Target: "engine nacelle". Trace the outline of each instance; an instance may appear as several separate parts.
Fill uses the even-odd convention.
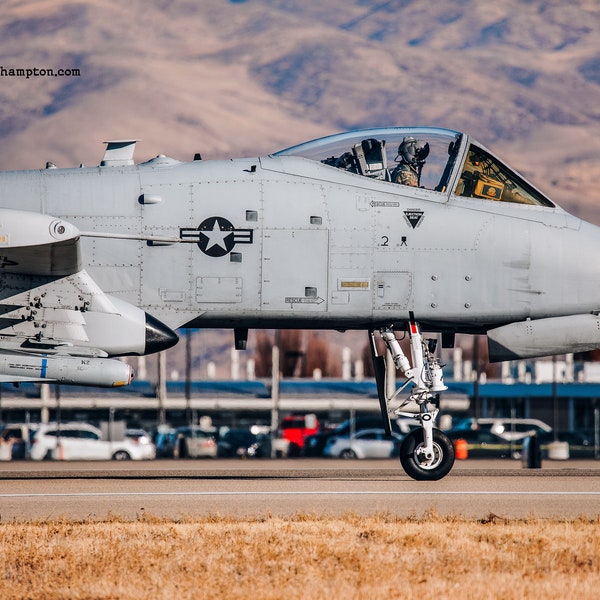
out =
[[[115,387],[128,385],[134,377],[133,368],[120,360],[103,358],[45,355],[12,352],[10,353],[0,353],[0,381],[15,382],[34,382],[109,387]]]
[[[592,314],[580,314],[567,316],[530,320],[514,323],[487,331],[489,356],[490,362],[495,362],[547,356],[561,354],[589,351],[600,347],[600,317]]]

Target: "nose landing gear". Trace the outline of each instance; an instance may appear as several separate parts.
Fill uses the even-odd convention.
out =
[[[402,443],[400,451],[400,461],[406,473],[415,480],[439,480],[449,473],[453,466],[455,457],[452,441],[441,431],[433,426],[439,411],[439,393],[447,389],[443,382],[442,367],[434,356],[435,348],[435,340],[424,340],[419,327],[412,314],[408,324],[412,367],[403,352],[391,326],[380,329],[380,334],[387,347],[396,368],[402,371],[408,381],[389,397],[386,391],[386,370],[384,357],[378,355],[375,343],[374,330],[370,331],[372,356],[374,365],[379,399],[386,433],[391,433],[390,413],[399,416],[415,417],[420,420],[421,428],[413,431],[406,436]],[[395,407],[396,398],[412,383],[408,398]]]

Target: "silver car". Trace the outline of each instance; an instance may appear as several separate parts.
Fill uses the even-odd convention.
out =
[[[353,437],[332,437],[327,442],[323,454],[325,456],[349,459],[388,458],[398,456],[400,445],[404,437],[392,431],[391,437],[387,437],[383,429],[366,429],[358,431]]]
[[[213,458],[217,456],[217,452],[216,431],[204,429],[198,426],[189,426],[185,427],[181,427],[176,430],[176,441],[175,456],[178,458],[201,458],[206,457]]]
[[[510,441],[518,441],[526,438],[533,434],[543,435],[552,432],[552,427],[539,419],[525,418],[515,418],[492,417],[488,418],[471,418],[463,420],[454,428],[455,431],[460,430],[473,430],[488,431],[499,436],[504,439]]]

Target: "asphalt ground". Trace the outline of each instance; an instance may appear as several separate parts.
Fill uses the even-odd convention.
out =
[[[268,515],[291,515],[300,513],[334,515],[353,513],[361,515],[388,514],[419,517],[433,512],[470,518],[524,518],[533,517],[571,519],[578,517],[595,518],[600,516],[600,461],[543,461],[540,469],[528,469],[519,461],[506,459],[457,461],[451,473],[441,481],[417,482],[405,475],[397,460],[350,461],[318,459],[240,460],[188,460],[160,460],[144,462],[8,462],[0,465],[0,519],[21,521],[63,518],[101,520],[111,516],[134,520],[148,515],[174,519],[213,515],[258,518]]]

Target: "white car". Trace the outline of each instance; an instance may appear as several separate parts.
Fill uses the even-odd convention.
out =
[[[383,429],[367,429],[358,431],[353,437],[333,437],[328,440],[325,446],[323,454],[325,456],[348,459],[355,458],[363,459],[372,458],[387,458],[394,457],[398,455],[403,436],[393,432],[390,438],[386,437],[385,433]]]
[[[156,458],[156,448],[149,433],[142,429],[126,429],[124,442],[128,443],[133,449],[132,451],[137,457],[130,457],[136,460],[151,460]]]
[[[493,417],[491,418],[480,418],[476,419],[472,418],[462,421],[454,430],[465,429],[488,431],[495,434],[508,441],[517,441],[522,440],[534,434],[546,434],[552,432],[552,427],[539,419],[525,418],[513,418]]]
[[[101,430],[89,424],[83,423],[70,423],[60,424],[41,424],[33,439],[30,456],[34,460],[41,460],[48,458],[63,460],[126,460],[130,459],[137,460],[151,459],[155,458],[156,452],[155,447],[149,439],[144,442],[126,437],[122,440],[116,441],[103,439]]]

